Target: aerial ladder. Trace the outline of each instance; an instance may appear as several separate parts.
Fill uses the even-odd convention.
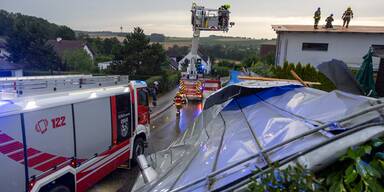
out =
[[[191,58],[187,68],[187,72],[182,75],[182,81],[183,86],[180,87],[185,89],[184,90],[180,89],[180,91],[187,95],[187,99],[196,99],[200,100],[203,98],[204,86],[205,79],[200,77],[204,74],[204,68],[198,55],[200,35],[201,31],[215,31],[228,32],[229,28],[233,27],[235,23],[230,21],[230,5],[226,4],[216,9],[210,9],[200,6],[195,3],[193,3],[191,11],[192,14],[191,21],[193,32],[192,44],[191,51]],[[220,82],[218,86],[220,87]]]

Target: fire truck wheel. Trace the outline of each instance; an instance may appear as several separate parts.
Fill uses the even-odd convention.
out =
[[[59,186],[55,186],[50,190],[48,191],[50,192],[71,192],[71,191],[67,186],[63,185],[57,185]]]
[[[144,148],[145,150],[144,143],[144,139],[140,137],[139,137],[135,139],[134,147],[133,156],[133,160],[134,164],[137,164],[137,157],[142,154],[144,154]]]

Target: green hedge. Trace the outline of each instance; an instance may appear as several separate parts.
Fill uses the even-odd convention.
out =
[[[145,80],[148,86],[152,86],[155,81],[158,81],[160,84],[160,93],[169,91],[176,87],[179,83],[179,82],[181,75],[179,72],[170,71],[166,71],[163,76],[157,75],[159,76],[153,76]]]
[[[229,73],[232,68],[227,67],[223,66],[220,66],[216,64],[216,65],[213,66],[212,75],[217,76],[223,77],[228,76],[229,76]]]
[[[316,70],[313,66],[309,64],[305,65],[299,64],[301,63],[295,64],[297,65],[290,63],[289,65],[286,61],[283,66],[284,67],[278,66],[272,67],[273,77],[277,78],[288,79],[294,79],[290,72],[292,69],[305,81],[319,82],[322,84],[314,86],[314,88],[320,89],[326,91],[331,91],[336,89],[335,85],[324,75],[320,72]]]

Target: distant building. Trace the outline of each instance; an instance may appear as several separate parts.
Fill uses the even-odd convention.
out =
[[[355,68],[359,67],[363,61],[363,57],[368,51],[371,46],[384,47],[384,27],[364,26],[351,26],[347,29],[344,29],[336,25],[334,29],[324,29],[322,28],[314,31],[313,26],[305,25],[273,25],[272,27],[277,33],[276,55],[275,59],[277,65],[282,65],[286,61],[294,63],[300,63],[305,64],[309,63],[315,66],[325,61],[336,59],[341,60],[348,64],[348,66]],[[377,68],[379,63],[379,58],[374,58],[374,68]]]
[[[75,51],[81,49],[85,50],[85,52],[89,55],[92,60],[94,60],[95,56],[94,52],[91,49],[85,42],[78,40],[63,40],[60,38],[55,39],[57,40],[48,40],[48,44],[52,45],[54,50],[55,50],[58,55],[58,56],[62,58],[65,52],[68,51]]]
[[[0,59],[0,77],[19,77],[23,76],[23,68],[21,64],[18,64],[12,63],[4,59]]]
[[[101,70],[105,70],[109,68],[108,67],[114,62],[112,61],[108,61],[104,62],[101,62],[97,64],[99,69]]]
[[[209,74],[211,71],[211,61],[208,55],[203,54],[201,50],[199,50],[198,53],[198,57],[197,59],[201,61],[201,63],[203,66],[205,73],[205,74]],[[183,70],[183,66],[188,66],[188,65],[191,61],[192,57],[192,53],[190,51],[185,57],[178,62],[179,65],[178,66],[179,71],[181,71]]]

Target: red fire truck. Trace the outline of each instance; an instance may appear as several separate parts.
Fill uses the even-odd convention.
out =
[[[107,76],[103,77],[83,76],[52,76],[50,77],[41,77],[0,79],[0,181],[1,191],[7,192],[12,191],[18,192],[25,191],[75,191],[82,192],[89,188],[122,164],[134,159],[143,152],[149,135],[149,124],[150,120],[146,87],[146,83],[141,81],[130,81],[124,76]]]
[[[197,100],[201,101],[202,100],[214,92],[220,89],[221,87],[221,81],[216,79],[201,78],[197,79],[190,79],[182,78],[180,81],[179,89],[181,93],[182,93],[190,100]]]

